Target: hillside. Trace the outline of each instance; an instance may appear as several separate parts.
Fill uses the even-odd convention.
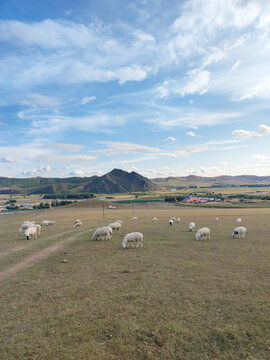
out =
[[[18,179],[20,178],[10,178],[0,177],[0,194],[42,194],[82,192],[93,193],[104,193],[108,194],[113,193],[121,193],[138,191],[147,191],[160,190],[161,186],[142,176],[134,171],[130,173],[119,169],[115,169],[110,172],[100,177],[96,176],[88,177],[54,178],[45,178],[39,177]]]
[[[185,177],[173,177],[149,179],[133,171],[129,173],[120,169],[115,169],[110,172],[102,176],[58,178],[44,178],[40,177],[30,178],[12,178],[0,177],[0,194],[23,194],[27,195],[34,194],[73,193],[104,193],[104,194],[119,193],[149,191],[161,190],[167,187],[187,187],[191,186],[206,187],[245,186],[261,186],[270,184],[270,176],[256,176],[250,175],[234,176],[202,177],[192,175]]]
[[[270,176],[263,176],[247,175],[233,176],[225,175],[214,177],[202,177],[194,175],[190,175],[186,177],[174,177],[160,178],[150,179],[155,183],[166,187],[170,186],[183,187],[193,186],[204,187],[209,187],[213,186],[217,187],[230,186],[241,186],[245,185],[252,186],[261,186],[270,184]]]

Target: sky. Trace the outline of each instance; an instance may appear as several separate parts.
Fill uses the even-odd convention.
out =
[[[0,176],[17,177],[61,177],[103,175],[115,168],[136,172],[151,178],[159,177],[196,175],[203,176],[234,175],[270,175],[270,0],[98,0],[0,0]]]

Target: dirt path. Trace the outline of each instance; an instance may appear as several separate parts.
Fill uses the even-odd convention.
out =
[[[64,248],[64,246],[74,241],[78,236],[80,234],[77,234],[77,236],[72,236],[62,240],[56,244],[48,247],[33,254],[22,260],[16,264],[5,270],[1,272],[0,273],[0,281],[4,280],[5,279],[9,276],[14,274],[23,269],[31,266],[42,259],[46,258],[50,255]]]
[[[24,245],[20,245],[9,248],[2,251],[0,251],[0,260],[3,256],[4,257],[13,253],[14,252],[30,248],[34,245],[41,242],[44,242],[44,240],[48,240],[59,237],[60,236],[64,236],[74,231],[66,231],[61,233],[55,234],[50,236],[45,239],[43,238],[39,240],[34,240],[29,243],[24,243]]]

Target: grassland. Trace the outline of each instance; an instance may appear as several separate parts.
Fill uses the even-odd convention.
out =
[[[28,359],[49,360],[109,360],[172,359],[261,360],[268,359],[270,354],[269,325],[269,257],[270,209],[219,209],[185,208],[158,204],[131,206],[119,206],[112,210],[105,209],[104,219],[101,202],[91,200],[55,209],[0,216],[0,299],[1,303],[0,360]],[[121,246],[122,236],[116,234],[111,242],[93,242],[89,240],[95,228],[120,218],[124,220],[122,234],[133,231],[141,231],[144,235],[144,248],[123,250]],[[27,241],[17,231],[22,220],[34,220],[38,222],[46,218],[56,220],[54,227],[42,228],[42,235],[36,240]],[[205,225],[211,228],[212,240],[200,242],[194,241],[195,235],[186,230],[190,221],[195,221],[197,229]],[[238,217],[243,218],[243,224],[248,230],[246,239],[232,239],[231,234]],[[181,217],[181,223],[169,228],[168,219],[172,216]],[[83,222],[83,229],[72,229],[73,221],[79,217]],[[133,210],[138,218],[138,222],[132,222]],[[159,222],[152,224],[151,220],[155,215]],[[221,219],[218,225],[215,220],[216,216]],[[54,249],[48,255],[47,249]]]

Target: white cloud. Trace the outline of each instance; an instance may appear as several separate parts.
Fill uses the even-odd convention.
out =
[[[237,137],[240,138],[253,138],[251,137],[257,138],[268,135],[270,135],[270,127],[266,125],[262,124],[258,126],[259,131],[258,129],[257,133],[256,131],[238,130],[233,130],[232,134]]]
[[[155,89],[157,90],[155,90],[157,94],[156,97],[161,98],[161,99],[164,98],[168,97],[168,96],[170,93],[170,86],[172,81],[169,81],[167,80],[163,82],[164,83],[160,85]]]
[[[40,166],[39,168],[32,170],[26,170],[22,172],[22,175],[27,176],[40,176],[45,174],[51,171],[51,170],[50,166],[46,165],[48,166]]]
[[[253,155],[252,158],[258,160],[263,161],[261,162],[266,162],[268,158],[266,156],[257,154],[258,155]]]
[[[196,145],[192,146],[184,147],[180,150],[175,151],[176,154],[181,156],[186,157],[192,154],[204,151],[208,151],[209,150],[209,146],[205,144],[199,144],[201,145]]]
[[[160,151],[160,149],[158,148],[143,145],[125,142],[118,142],[102,141],[98,141],[98,143],[103,144],[107,146],[107,148],[103,149],[93,150],[93,152],[100,153],[111,156],[120,153],[129,153],[148,152],[152,152],[156,153]]]
[[[58,106],[62,103],[61,102],[59,99],[43,95],[37,93],[33,93],[26,96],[26,99],[22,100],[20,104],[35,108],[38,107],[51,107]]]
[[[194,69],[187,72],[187,76],[184,80],[180,80],[172,79],[164,81],[163,83],[156,87],[155,91],[156,93],[156,97],[161,99],[166,98],[170,95],[177,94],[184,98],[185,95],[196,94],[202,95],[207,92],[211,74],[209,71],[205,70],[198,69]],[[192,103],[195,101],[191,102]]]
[[[188,131],[190,132],[186,132],[186,135],[188,135],[192,137],[197,137],[197,135],[192,131]]]
[[[211,140],[207,142],[207,145],[217,145],[232,144],[240,142],[238,141],[240,140],[230,139],[228,140]]]
[[[13,159],[10,157],[6,156],[1,158],[0,157],[0,162],[3,163],[13,163],[17,161]]]
[[[139,40],[143,42],[154,42],[156,41],[154,37],[150,34],[148,34],[141,30],[136,30],[134,33],[134,34],[138,39]]]
[[[47,144],[42,146],[49,149],[64,150],[62,151],[73,152],[80,152],[84,147],[83,145],[71,144],[58,143],[56,144]]]
[[[73,176],[84,177],[85,175],[83,171],[79,169],[74,169],[76,170],[71,171],[69,174]]]
[[[8,20],[4,20],[0,21],[0,39],[3,41],[7,41],[20,42],[28,46],[37,46],[50,49],[54,49],[69,47],[71,46],[84,48],[92,45],[97,41],[95,31],[91,28],[84,25],[65,21],[56,21],[47,19],[40,22],[32,23],[25,23],[20,21]]]
[[[246,100],[246,99],[261,98],[269,99],[270,97],[270,76],[268,76],[265,78],[253,88],[248,91],[250,92],[248,92],[239,98],[239,101]]]
[[[173,142],[177,141],[175,140],[177,139],[171,136],[168,137],[162,140],[162,142],[167,142],[168,141]]]
[[[132,171],[138,172],[139,170],[137,167],[133,166],[131,166],[129,170],[129,172]]]
[[[48,154],[46,155],[42,155],[37,158],[41,161],[56,163],[61,163],[80,162],[87,162],[95,160],[96,158],[95,156],[85,155],[62,155],[52,154]]]
[[[18,113],[18,117],[25,120],[30,120],[32,125],[29,131],[29,135],[43,135],[41,136],[47,135],[56,134],[63,131],[72,129],[79,130],[87,132],[110,132],[110,128],[114,128],[115,126],[119,126],[124,125],[126,121],[124,117],[120,115],[118,116],[102,114],[97,114],[86,116],[80,116],[76,117],[55,115],[49,115],[26,111]]]
[[[204,110],[197,109],[192,112],[186,111],[182,107],[180,112],[179,109],[174,107],[163,107],[165,108],[160,107],[160,114],[152,119],[145,119],[144,122],[154,124],[163,129],[167,129],[176,128],[180,126],[184,127],[188,127],[194,129],[198,128],[198,126],[211,126],[224,123],[233,122],[238,118],[243,116],[243,113],[237,112],[208,112]]]
[[[242,61],[241,60],[237,60],[239,61],[235,62],[231,69],[231,71],[233,71],[237,69],[240,65]]]
[[[233,165],[233,162],[227,161],[221,161],[217,163],[225,167],[229,167],[229,166]]]
[[[146,69],[142,69],[140,66],[136,65],[131,65],[133,66],[124,67],[117,69],[116,68],[115,75],[114,75],[116,79],[118,79],[120,85],[121,83],[121,85],[128,81],[141,81],[143,80],[147,77],[147,73]]]
[[[210,72],[206,70],[202,71],[198,69],[194,69],[196,70],[192,70],[187,73],[188,75],[187,81],[183,88],[179,89],[180,96],[184,96],[188,94],[197,94],[202,95],[206,93],[208,89],[208,85],[210,80],[210,77],[211,73]]]
[[[91,96],[89,97],[85,97],[81,100],[81,104],[84,105],[97,99],[96,98],[95,96]]]
[[[33,23],[25,23],[20,21],[0,20],[0,40],[21,48],[20,57],[17,56],[17,52],[3,59],[2,64],[4,70],[1,74],[0,80],[4,83],[9,79],[9,84],[31,88],[39,84],[77,83],[118,81],[121,85],[128,81],[143,81],[152,70],[152,61],[149,62],[150,66],[144,66],[146,61],[142,61],[143,56],[154,58],[157,48],[143,46],[147,43],[155,44],[153,36],[138,30],[134,38],[133,30],[125,35],[133,37],[131,42],[119,41],[113,36],[110,28],[101,24],[92,23],[87,26],[81,23],[76,23],[69,21],[49,20]]]

